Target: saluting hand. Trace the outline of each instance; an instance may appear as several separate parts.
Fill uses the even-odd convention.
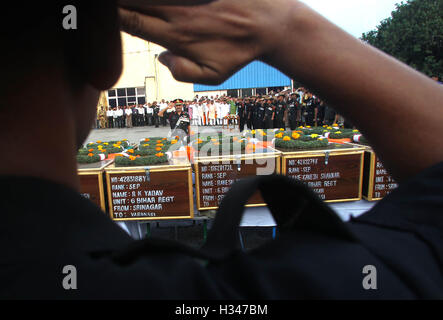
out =
[[[159,44],[170,50],[161,55],[159,60],[168,67],[175,78],[180,81],[210,84],[217,84],[222,82],[242,67],[255,59],[271,56],[273,52],[284,39],[285,23],[289,23],[293,17],[293,12],[287,7],[294,8],[289,3],[294,4],[295,0],[264,0],[260,1],[252,0],[220,0],[201,5],[187,6],[150,6],[154,1],[133,1],[128,0],[119,2],[121,6],[120,13],[122,30],[128,33]],[[186,5],[194,1],[186,1]]]

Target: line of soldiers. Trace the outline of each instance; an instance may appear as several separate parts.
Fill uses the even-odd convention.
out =
[[[222,97],[215,102],[229,105],[227,113],[233,115],[237,114],[241,132],[246,126],[249,130],[256,129],[289,128],[293,130],[300,126],[316,126],[331,125],[335,123],[340,123],[346,127],[354,127],[339,115],[334,110],[318,97],[304,88],[300,88],[293,92],[280,93],[274,96],[256,96],[241,98]],[[174,109],[168,109],[168,103],[163,101],[159,103],[155,102],[142,105],[138,105],[123,107],[109,108],[106,112],[106,121],[102,121],[103,115],[99,123],[106,122],[106,128],[127,128],[143,126],[166,126]],[[199,120],[198,106],[203,103],[205,105],[214,100],[201,98],[199,102],[187,101],[183,103],[183,111],[189,114],[192,125],[200,125],[209,124],[210,117],[203,112],[202,120]],[[214,121],[213,125],[221,123]],[[160,112],[167,108],[166,112]]]
[[[288,127],[293,130],[300,126],[317,126],[330,125],[336,122],[339,116],[334,110],[326,105],[323,101],[313,94],[304,90],[303,88],[299,88],[296,92],[290,93],[282,93],[275,96],[257,96],[235,99],[237,107],[237,111],[240,122],[240,131],[244,131],[245,125],[249,129],[261,129],[284,128]]]

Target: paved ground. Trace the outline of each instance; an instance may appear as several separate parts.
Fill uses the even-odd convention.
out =
[[[141,139],[151,137],[165,137],[169,134],[170,130],[169,126],[165,127],[156,128],[152,126],[147,126],[143,127],[138,127],[127,129],[128,128],[120,129],[96,129],[92,130],[89,136],[86,140],[86,143],[99,140],[108,141],[113,141],[117,140],[126,139],[132,143],[138,143]],[[239,133],[238,129],[229,131],[219,126],[215,126],[213,127],[199,127],[199,133],[203,130],[211,130],[213,133],[218,132],[223,132],[229,134]],[[193,128],[190,130],[197,131],[197,128]]]

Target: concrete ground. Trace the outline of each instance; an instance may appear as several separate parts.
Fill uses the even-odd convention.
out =
[[[146,126],[144,127],[140,127],[117,129],[93,129],[88,137],[84,143],[87,143],[99,140],[106,141],[113,141],[117,140],[126,139],[132,143],[139,143],[140,140],[144,138],[155,137],[167,137],[170,131],[170,126],[156,128],[153,126]],[[195,132],[202,132],[203,130],[208,131],[208,129],[212,133],[218,132],[222,132],[226,134],[239,134],[238,128],[234,130],[230,130],[224,129],[220,126],[215,126],[211,127],[191,127],[191,130]]]

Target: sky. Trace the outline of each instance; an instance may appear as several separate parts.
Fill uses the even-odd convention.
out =
[[[395,10],[395,4],[400,2],[403,0],[301,0],[331,21],[355,37],[360,38],[362,34],[375,29],[380,23],[383,20],[391,16],[391,12]]]

